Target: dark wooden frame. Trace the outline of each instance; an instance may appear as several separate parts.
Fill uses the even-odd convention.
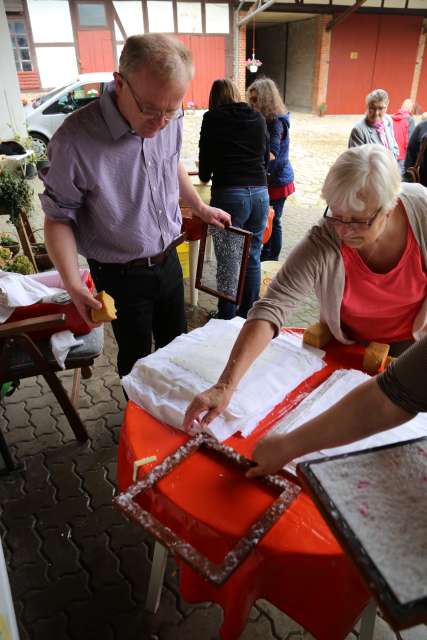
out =
[[[240,267],[239,278],[236,295],[235,297],[230,296],[221,293],[202,284],[203,269],[208,231],[209,225],[204,225],[200,241],[199,251],[195,283],[195,287],[200,290],[237,305],[241,304],[246,273],[247,264],[249,257],[252,236],[251,232],[232,226],[227,227],[222,231],[232,233],[244,237],[244,241],[242,259]]]
[[[406,604],[401,604],[361,543],[353,533],[345,518],[341,513],[322,485],[313,471],[313,467],[328,461],[363,455],[377,451],[399,447],[418,442],[427,442],[427,436],[416,439],[368,449],[350,454],[343,454],[305,462],[297,464],[297,474],[299,478],[340,543],[352,559],[363,576],[368,587],[376,598],[385,618],[390,624],[394,630],[401,630],[421,624],[427,624],[427,597],[422,598]]]
[[[221,586],[240,565],[248,555],[287,509],[300,492],[300,487],[277,475],[270,475],[259,479],[262,483],[281,491],[280,495],[264,513],[249,529],[245,536],[239,539],[235,547],[225,555],[222,564],[215,564],[191,545],[141,507],[135,500],[140,494],[154,485],[188,457],[200,449],[204,449],[218,454],[226,461],[230,461],[238,465],[244,470],[249,469],[254,463],[237,453],[234,449],[221,444],[206,434],[198,434],[176,450],[146,475],[144,479],[132,485],[124,492],[112,500],[114,505],[147,531],[166,548],[186,562],[205,579],[217,586]]]

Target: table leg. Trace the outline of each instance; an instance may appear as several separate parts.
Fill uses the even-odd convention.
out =
[[[152,565],[149,582],[148,591],[145,603],[145,610],[153,614],[157,612],[159,606],[165,571],[168,553],[167,549],[159,543],[155,542]]]
[[[371,600],[366,607],[362,613],[359,634],[359,640],[373,640],[377,606],[375,601]]]
[[[197,269],[197,265],[199,250],[199,243],[199,240],[189,241],[189,275],[190,297],[190,304],[197,307],[198,299],[198,291],[195,287],[196,273]]]

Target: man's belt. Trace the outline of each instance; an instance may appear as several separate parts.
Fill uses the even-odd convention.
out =
[[[166,259],[168,255],[172,250],[183,242],[184,242],[187,234],[183,233],[175,239],[164,251],[160,253],[150,257],[136,259],[128,262],[126,266],[131,267],[150,267],[163,264]]]

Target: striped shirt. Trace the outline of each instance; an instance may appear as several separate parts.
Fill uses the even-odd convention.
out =
[[[40,197],[44,212],[49,219],[70,224],[75,234],[78,251],[83,256],[102,262],[121,263],[161,253],[180,233],[182,220],[178,203],[179,192],[177,171],[182,140],[182,120],[172,121],[152,138],[143,139],[134,134],[116,106],[112,83],[100,98],[70,116],[54,135],[49,145],[50,166],[41,176],[46,189]]]

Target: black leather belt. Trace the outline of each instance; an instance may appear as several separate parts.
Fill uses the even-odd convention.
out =
[[[131,261],[126,264],[127,267],[149,267],[163,264],[166,259],[168,255],[172,250],[183,242],[184,242],[187,234],[183,233],[175,239],[163,252],[150,257],[136,259]]]

